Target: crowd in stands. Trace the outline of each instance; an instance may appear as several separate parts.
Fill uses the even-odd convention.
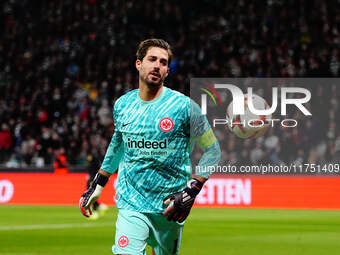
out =
[[[42,167],[52,165],[56,151],[63,147],[70,165],[84,165],[90,153],[102,159],[113,132],[112,109],[114,101],[124,93],[138,87],[138,74],[135,68],[135,51],[139,42],[150,37],[163,38],[171,44],[175,55],[170,67],[170,74],[165,85],[188,95],[191,77],[339,77],[340,65],[340,2],[335,0],[323,1],[306,0],[228,1],[170,1],[152,0],[148,1],[116,0],[63,0],[55,1],[3,0],[0,6],[0,164],[10,167],[22,167],[29,166]],[[340,142],[340,105],[340,85],[336,84],[326,88],[320,87],[313,92],[314,100],[311,106],[314,114],[312,119],[303,120],[297,129],[271,129],[263,138],[256,140],[239,140],[229,133],[218,133],[226,142],[221,144],[223,158],[235,164],[246,162],[255,163],[264,160],[275,164],[297,162],[339,162]]]

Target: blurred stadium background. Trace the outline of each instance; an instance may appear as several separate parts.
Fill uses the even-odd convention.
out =
[[[136,47],[141,40],[152,37],[164,38],[173,46],[175,57],[170,67],[171,74],[165,85],[189,95],[191,77],[293,77],[319,77],[338,78],[340,70],[340,4],[338,0],[321,1],[293,0],[241,1],[177,1],[69,0],[41,1],[5,0],[0,3],[0,204],[13,204],[0,206],[0,240],[6,240],[0,248],[0,254],[62,254],[52,240],[57,235],[56,244],[65,246],[66,254],[92,254],[100,244],[103,254],[109,254],[114,232],[113,225],[116,211],[102,218],[105,230],[106,246],[102,247],[101,238],[92,239],[94,235],[101,235],[101,218],[96,223],[100,227],[86,228],[68,227],[63,229],[52,224],[91,224],[78,216],[75,207],[45,207],[15,206],[19,204],[58,204],[58,189],[64,189],[60,204],[74,205],[85,187],[87,171],[97,161],[102,160],[113,131],[112,106],[115,99],[130,90],[138,87],[138,79],[134,64]],[[340,233],[339,211],[305,211],[197,208],[187,226],[183,241],[183,254],[273,254],[335,254],[340,248],[335,242]],[[339,85],[320,87],[313,92],[314,100],[312,105],[323,123],[328,123],[322,126],[312,120],[301,121],[299,128],[293,131],[274,129],[259,140],[240,140],[226,133],[228,143],[221,146],[223,155],[234,164],[263,162],[278,163],[340,163],[340,90]],[[211,207],[300,208],[340,209],[339,173],[329,176],[282,177],[216,176],[200,198],[199,204]],[[54,175],[54,164],[63,154],[66,158],[69,174]],[[18,229],[18,225],[53,225],[44,229]],[[111,205],[114,190],[112,184],[104,200]],[[69,190],[71,174],[76,188]],[[208,246],[200,250],[194,247],[203,244]],[[72,241],[68,242],[61,238],[64,234]],[[190,241],[188,235],[194,238]]]

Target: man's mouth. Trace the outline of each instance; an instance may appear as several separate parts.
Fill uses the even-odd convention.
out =
[[[159,78],[162,76],[157,72],[150,72],[151,75],[155,77]]]

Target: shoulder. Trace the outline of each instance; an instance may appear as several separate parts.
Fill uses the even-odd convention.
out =
[[[165,87],[166,91],[166,99],[168,100],[172,100],[174,103],[179,104],[186,107],[190,107],[190,98],[182,93],[171,89],[167,87]]]
[[[138,94],[138,90],[136,89],[133,90],[123,95],[116,100],[114,104],[114,110],[116,111],[129,104],[133,101],[135,101]]]

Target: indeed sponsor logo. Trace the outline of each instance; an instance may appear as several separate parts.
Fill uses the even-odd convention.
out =
[[[128,148],[132,148],[147,149],[166,149],[167,147],[167,139],[165,139],[161,141],[155,141],[145,140],[144,138],[141,140],[134,140],[130,138],[129,137],[127,142]]]

